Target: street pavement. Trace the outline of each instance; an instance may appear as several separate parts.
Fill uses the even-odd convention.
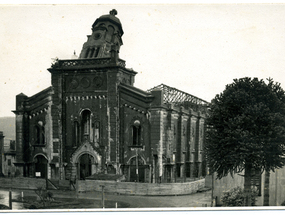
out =
[[[109,193],[104,193],[104,197],[106,201],[119,202],[123,202],[129,204],[129,208],[157,208],[164,207],[162,208],[183,207],[200,207],[204,206],[211,207],[211,191],[205,191],[207,192],[202,192],[189,195],[173,196],[144,196],[124,195],[120,195]],[[93,191],[91,192],[81,192],[77,194],[73,191],[52,190],[50,191],[54,194],[54,198],[75,198],[77,197],[81,199],[92,199],[101,201],[102,197],[102,193]],[[33,190],[24,190],[24,196],[34,196],[35,194]]]

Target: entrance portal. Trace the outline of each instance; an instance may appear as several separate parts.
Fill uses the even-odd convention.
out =
[[[92,175],[92,163],[93,157],[91,155],[87,154],[83,154],[80,158],[79,161],[80,175],[80,179],[83,180],[84,180],[86,176],[87,177]]]
[[[34,158],[35,166],[35,176],[38,177],[42,178],[46,178],[47,172],[47,163],[48,163],[46,158],[42,155],[38,155]]]

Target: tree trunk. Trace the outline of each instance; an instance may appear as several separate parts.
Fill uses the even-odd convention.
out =
[[[250,196],[251,192],[251,173],[252,169],[251,164],[246,164],[245,168],[244,183],[245,200],[244,206],[251,206],[251,200]]]
[[[270,172],[268,171],[265,172],[265,177],[264,192],[264,199],[263,206],[269,206],[269,184],[270,180],[269,182],[270,178],[269,180],[270,176]]]

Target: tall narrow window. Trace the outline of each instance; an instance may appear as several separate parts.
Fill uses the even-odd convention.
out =
[[[95,57],[99,57],[98,56],[100,50],[100,47],[96,47],[95,56]]]
[[[136,146],[140,146],[141,144],[141,125],[139,120],[135,120],[135,121],[132,127],[133,139],[133,145]]]
[[[90,137],[90,129],[91,125],[90,127],[91,119],[90,121],[91,112],[88,110],[84,110],[82,113],[82,130],[83,140],[87,139],[88,141]]]
[[[92,58],[93,56],[94,51],[95,49],[94,48],[90,48],[90,52],[88,56],[88,58]]]
[[[45,129],[42,121],[38,121],[37,125],[35,125],[35,135],[34,133],[35,140],[34,144],[37,145],[44,145],[45,143]]]
[[[100,122],[99,121],[95,121],[94,124],[94,128],[93,126],[94,131],[93,129],[94,141],[95,143],[99,143],[100,133]]]
[[[41,128],[41,137],[40,144],[43,145],[45,144],[45,128],[43,125]]]
[[[202,152],[204,145],[203,147],[204,142],[203,144],[204,138],[204,131],[203,126],[200,130],[200,138],[199,136],[200,140],[200,149]]]
[[[35,127],[35,144],[38,145],[40,144],[40,128],[37,124]]]
[[[79,124],[76,120],[74,123],[74,133],[73,146],[75,147],[79,145]]]
[[[85,53],[85,58],[88,58],[88,56],[90,52],[90,48],[87,48],[86,52]]]

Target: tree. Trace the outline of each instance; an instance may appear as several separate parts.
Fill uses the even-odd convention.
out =
[[[277,168],[281,168],[285,163],[285,94],[279,83],[274,83],[272,79],[268,79],[266,84],[263,80],[247,78],[235,79],[233,83],[226,86],[225,90],[214,98],[210,105],[209,116],[207,120],[208,127],[207,132],[207,140],[205,146],[207,160],[211,173],[216,172],[219,179],[229,174],[240,173],[244,170],[244,190],[248,195],[251,191],[251,182],[252,170],[261,171],[273,171]],[[249,198],[247,198],[245,205],[250,206]]]

